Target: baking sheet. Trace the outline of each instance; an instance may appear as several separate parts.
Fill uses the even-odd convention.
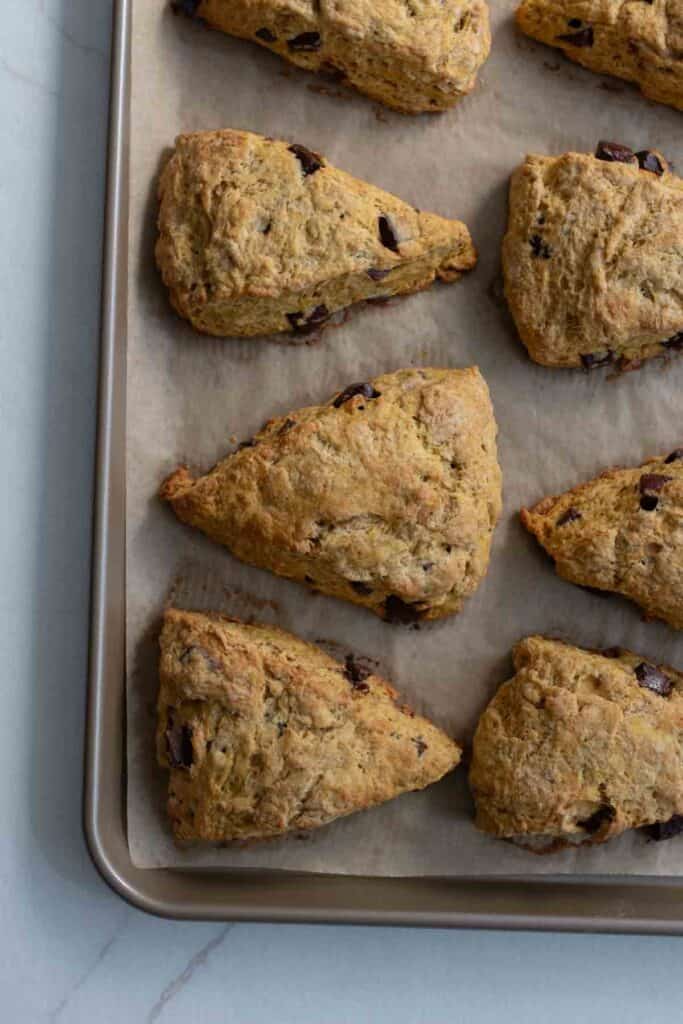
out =
[[[157,637],[162,608],[170,599],[185,607],[214,609],[278,625],[325,645],[339,657],[350,651],[370,656],[418,710],[429,715],[460,740],[467,741],[488,698],[510,673],[509,648],[525,633],[546,632],[586,646],[626,645],[652,658],[683,666],[683,640],[664,625],[642,623],[638,610],[617,598],[599,598],[562,582],[518,521],[517,509],[616,463],[634,463],[683,443],[678,395],[683,379],[683,360],[657,363],[613,381],[604,374],[545,370],[529,362],[500,299],[500,242],[505,228],[507,179],[526,152],[590,151],[599,137],[660,150],[683,167],[680,114],[646,101],[630,86],[587,73],[551,50],[518,36],[512,24],[513,3],[505,1],[492,10],[493,47],[474,94],[447,114],[415,118],[392,113],[359,96],[341,93],[258,48],[172,16],[162,0],[136,0],[133,13],[127,443],[128,839],[136,867],[238,866],[369,875],[683,874],[683,841],[656,844],[631,834],[605,846],[540,858],[476,833],[463,768],[436,786],[340,821],[309,836],[241,848],[177,849],[164,819],[165,775],[154,762]],[[491,389],[499,428],[505,504],[486,579],[459,617],[416,630],[388,626],[363,611],[236,562],[227,552],[182,525],[155,499],[159,482],[181,461],[203,471],[273,415],[323,400],[349,383],[405,366],[479,366]],[[310,344],[210,339],[196,335],[171,312],[153,263],[156,175],[177,132],[229,126],[287,138],[323,152],[331,162],[416,204],[466,221],[481,255],[478,268],[459,283],[354,312],[347,322]]]

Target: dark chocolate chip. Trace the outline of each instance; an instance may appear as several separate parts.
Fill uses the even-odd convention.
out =
[[[418,758],[421,758],[426,750],[428,749],[428,746],[421,737],[416,737],[418,738],[413,738],[412,742],[414,743],[417,751]]]
[[[321,48],[321,38],[319,32],[304,32],[287,41],[287,45],[290,50],[294,52],[314,52]]]
[[[385,269],[381,269],[371,268],[366,271],[368,277],[369,277],[374,281],[379,281],[384,279],[390,272],[391,268]]]
[[[282,737],[287,728],[287,723],[281,721],[277,723],[278,733],[278,737]]]
[[[409,624],[417,622],[423,617],[421,611],[414,606],[406,603],[396,595],[390,595],[386,600],[384,606],[385,620],[393,624]]]
[[[637,665],[634,671],[640,685],[661,696],[665,697],[669,695],[673,687],[673,681],[668,677],[657,667],[644,662]]]
[[[575,17],[568,20],[568,27],[576,29],[581,28],[583,23],[581,19]]]
[[[422,568],[424,572],[430,572],[434,567],[434,562],[429,561],[422,564]]]
[[[683,332],[680,332],[670,338],[660,343],[665,349],[678,350],[683,349]]]
[[[174,14],[181,14],[189,18],[194,18],[202,0],[174,0],[171,4],[171,9]]]
[[[284,422],[278,431],[278,437],[288,432],[295,425],[295,421],[288,417]]]
[[[298,334],[306,334],[311,333],[327,321],[330,315],[327,307],[323,303],[313,309],[311,313],[306,316],[303,312],[298,311],[293,313],[286,314],[286,317],[293,329]]]
[[[314,583],[314,582],[313,578],[309,575],[305,575],[304,578],[305,583],[309,584],[310,585]]]
[[[215,658],[205,648],[198,645],[192,645],[184,650],[179,659],[182,665],[191,657],[195,658],[197,657],[203,660],[212,671],[220,671],[222,667],[221,663]]]
[[[645,511],[650,512],[656,510],[659,500],[657,496],[652,494],[646,494],[641,496],[640,503],[640,508]]]
[[[369,692],[370,686],[364,681],[372,674],[370,669],[355,659],[353,655],[350,654],[345,657],[345,663],[344,672],[347,678],[351,683],[354,689],[360,692]]]
[[[639,483],[640,491],[643,494],[650,492],[657,492],[661,491],[665,484],[671,481],[673,477],[659,474],[645,474],[641,476]]]
[[[651,172],[659,176],[664,174],[665,168],[657,154],[648,150],[643,150],[635,153],[639,165],[641,169]]]
[[[188,726],[184,725],[178,728],[173,725],[172,716],[169,714],[168,727],[165,733],[168,760],[171,768],[190,768],[193,763],[192,729]]]
[[[594,42],[594,34],[592,25],[575,32],[560,35],[556,37],[559,41],[567,42],[576,47],[591,47]]]
[[[591,353],[580,354],[580,358],[584,369],[589,370],[609,364],[613,358],[613,354],[610,349]]]
[[[261,40],[268,43],[273,43],[277,41],[277,37],[271,30],[265,27],[259,29],[255,31],[255,36]]]
[[[350,585],[354,591],[360,595],[366,596],[372,593],[373,588],[366,583],[362,581],[355,580],[351,580]]]
[[[655,823],[643,827],[642,831],[652,839],[656,841],[668,840],[680,834],[683,830],[683,815],[673,815],[668,821]]]
[[[575,507],[570,507],[560,516],[556,523],[556,526],[561,526],[581,518],[581,514]]]
[[[578,826],[590,834],[595,834],[601,829],[603,825],[612,822],[616,815],[615,809],[609,803],[602,806],[586,819],[577,822]]]
[[[543,240],[540,235],[536,234],[529,239],[532,251],[532,256],[544,259],[547,259],[551,258],[552,252],[551,247],[545,242]]]
[[[304,177],[312,175],[323,166],[323,158],[318,154],[298,144],[294,144],[288,147],[289,151],[294,154],[299,161],[301,165]]]
[[[677,448],[668,455],[664,461],[667,465],[683,458],[683,448]]]
[[[621,144],[602,140],[598,142],[595,153],[596,158],[609,162],[619,162],[629,164],[637,164],[638,162],[636,155],[630,148]]]
[[[378,219],[378,228],[380,240],[385,247],[395,252],[399,252],[399,243],[398,238],[390,221],[387,216],[382,215]]]
[[[363,382],[350,385],[335,398],[333,402],[333,407],[338,408],[349,400],[357,395],[361,395],[368,400],[380,397],[381,393],[375,390],[373,386],[367,382]]]
[[[620,647],[615,646],[605,649],[601,652],[602,656],[606,657],[611,659],[620,657],[622,652]]]

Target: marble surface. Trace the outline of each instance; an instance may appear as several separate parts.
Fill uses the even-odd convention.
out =
[[[4,243],[0,248],[0,411],[0,459],[6,495],[0,506],[3,710],[0,720],[0,770],[3,825],[0,835],[0,976],[3,1022],[209,1022],[325,1024],[391,1020],[397,1024],[542,1020],[638,1023],[675,1019],[683,991],[680,968],[681,940],[608,937],[170,923],[150,918],[124,904],[105,887],[92,867],[82,838],[80,815],[101,236],[111,0],[26,0],[21,6],[5,0],[0,38],[0,211]]]

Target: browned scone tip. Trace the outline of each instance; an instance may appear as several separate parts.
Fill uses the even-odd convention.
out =
[[[397,703],[397,691],[350,656],[341,665],[316,647],[276,627],[246,624],[222,615],[170,609],[166,612],[160,640],[161,651],[157,741],[158,762],[169,771],[168,814],[176,839],[220,841],[265,839],[322,826],[338,818],[382,803],[403,793],[424,788],[455,768],[462,757],[459,746],[434,724]]]

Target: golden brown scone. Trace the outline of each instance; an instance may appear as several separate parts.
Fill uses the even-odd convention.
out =
[[[517,11],[517,23],[523,32],[540,41],[561,49],[568,58],[596,72],[612,75],[637,83],[644,95],[651,99],[683,110],[683,0],[523,0]]]
[[[359,301],[413,292],[429,287],[436,278],[452,282],[477,262],[468,230],[461,222],[418,211],[396,197],[330,166],[323,157],[304,148],[243,131],[224,130],[180,136],[160,178],[160,204],[156,258],[175,310],[199,331],[217,336],[250,336],[284,332],[308,333],[322,327],[333,313]]]
[[[683,826],[683,769],[683,674],[671,668],[654,665],[638,655],[616,649],[595,653],[536,635],[523,640],[513,649],[515,676],[501,687],[480,718],[473,742],[470,782],[476,804],[476,827],[495,836],[512,839],[541,853],[579,842],[600,843],[630,828],[646,826],[655,838],[666,838]]]
[[[237,840],[268,838],[291,831],[316,828],[337,818],[384,802],[405,792],[426,787],[457,766],[462,751],[443,731],[397,702],[397,694],[383,679],[371,674],[350,657],[343,666],[317,648],[278,628],[245,624],[217,614],[202,614],[171,609],[166,612],[160,640],[161,650],[157,745],[159,763],[170,770],[168,813],[176,839]]]
[[[348,387],[324,405],[301,409],[270,421],[252,440],[219,463],[208,475],[195,479],[182,467],[165,480],[160,493],[182,521],[195,526],[243,560],[365,607],[390,621],[407,622],[441,617],[458,611],[486,573],[493,530],[501,511],[501,476],[496,453],[496,428],[487,385],[476,368],[464,370],[406,369]]]
[[[642,360],[683,348],[683,180],[669,172],[664,158],[654,150],[636,153],[616,143],[600,142],[594,156],[570,152],[558,157],[529,155],[511,178],[508,229],[502,246],[506,297],[521,338],[533,360],[546,366],[595,368],[617,361],[622,368],[636,368]]]
[[[650,618],[663,619],[676,629],[683,629],[683,447],[664,457],[655,458],[638,467],[607,470],[599,477],[558,496],[547,497],[532,508],[521,510],[522,522],[554,560],[559,575],[579,585],[620,593],[639,604]]]
[[[473,89],[478,71],[490,52],[489,10],[483,0],[305,0],[173,0],[174,10],[202,19],[218,30],[258,43],[300,67],[329,74],[394,109],[408,113],[447,109]]]

